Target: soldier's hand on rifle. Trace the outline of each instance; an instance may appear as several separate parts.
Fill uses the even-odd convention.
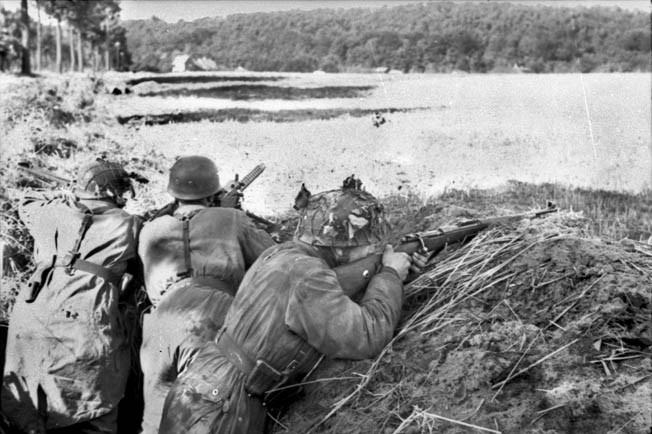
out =
[[[243,193],[238,189],[233,189],[229,191],[223,190],[219,191],[216,195],[220,207],[232,208],[241,209],[241,201],[243,197]]]
[[[382,266],[389,267],[395,270],[399,276],[400,280],[403,281],[407,278],[408,272],[410,268],[412,259],[407,253],[401,252],[394,252],[393,247],[388,244],[385,248],[382,258]]]
[[[411,257],[412,261],[410,268],[410,272],[418,275],[422,273],[423,269],[429,265],[430,254],[424,253],[414,252]]]

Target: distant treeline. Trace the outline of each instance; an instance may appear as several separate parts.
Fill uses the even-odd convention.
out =
[[[225,18],[206,18],[190,22],[180,21],[172,25],[156,18],[124,22],[133,70],[170,71],[174,56],[185,54],[212,59],[220,69],[233,69],[240,66],[254,71],[362,71],[382,67],[409,72],[446,72],[456,70],[479,72],[513,70],[516,64],[520,70],[536,72],[601,71],[650,71],[650,14],[603,7],[570,8],[488,3],[444,3],[439,2],[375,9],[331,9],[231,15]]]

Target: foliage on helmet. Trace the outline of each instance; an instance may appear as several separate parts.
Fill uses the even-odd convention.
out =
[[[200,156],[188,156],[179,158],[170,169],[169,180],[167,189],[169,194],[177,199],[186,200],[195,200],[209,197],[217,193],[221,189],[217,168],[212,160],[206,157]]]
[[[120,164],[100,159],[96,160],[81,167],[77,175],[76,182],[77,190],[96,198],[104,198],[108,197],[117,198],[121,196],[124,192],[132,190],[132,186],[129,174],[124,169]]]
[[[354,189],[343,189],[324,192],[310,197],[307,206],[302,210],[302,214],[295,233],[295,239],[317,246],[346,247],[354,247],[386,242],[389,235],[389,225],[384,217],[382,204],[370,194],[365,191]]]

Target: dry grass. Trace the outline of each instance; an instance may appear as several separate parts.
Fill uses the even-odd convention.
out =
[[[505,315],[514,317],[521,324],[545,319],[520,308],[518,314],[506,300],[513,290],[528,298],[524,291],[538,291],[556,282],[560,289],[566,286],[558,281],[569,277],[561,274],[560,265],[553,262],[538,263],[536,272],[514,264],[533,250],[543,252],[558,242],[582,240],[599,246],[601,242],[594,238],[591,222],[577,213],[563,212],[558,215],[535,221],[524,220],[515,226],[498,227],[482,233],[462,248],[440,254],[432,268],[406,287],[406,313],[396,335],[361,377],[361,381],[346,394],[341,394],[326,415],[314,423],[311,432],[318,431],[322,424],[345,408],[354,409],[364,401],[363,396],[380,371],[387,368],[387,360],[399,342],[416,334],[422,339],[443,334],[448,330],[466,325],[470,320],[468,313],[460,314],[461,308],[482,299],[492,299],[486,293],[503,294],[501,301],[494,305],[489,315],[501,305],[506,306]],[[556,332],[545,327],[532,337],[528,346],[524,349],[525,337],[521,344],[521,355],[502,379],[491,386],[495,390],[493,402],[507,384],[536,367],[567,352],[582,339],[584,334],[567,330],[556,324],[557,328],[561,328],[565,337],[555,348],[541,354],[542,348],[547,348]],[[555,318],[549,322],[573,324],[584,311],[595,312],[595,308],[587,309],[599,302],[583,298],[603,279],[609,276],[605,270],[597,270],[580,293],[569,288],[570,296],[556,304],[547,316]],[[395,433],[402,432],[409,426],[417,426],[423,432],[435,432],[435,421],[443,421],[489,432],[499,431],[440,416],[415,407],[409,417],[403,418]],[[623,263],[629,273],[645,273],[643,278],[651,279],[652,257],[646,253],[652,250],[648,245],[631,241],[624,244],[622,259],[626,257],[625,251],[639,252],[634,258],[629,257]],[[605,363],[633,358],[641,360],[642,354],[621,341],[621,349],[590,363]],[[583,323],[583,330],[593,330],[598,336],[610,326],[594,315],[588,324]],[[410,401],[401,401],[401,396],[393,395],[394,406],[403,408]],[[564,320],[579,301],[585,302],[584,307],[575,309],[573,319]],[[615,328],[617,334],[629,335],[626,330]]]

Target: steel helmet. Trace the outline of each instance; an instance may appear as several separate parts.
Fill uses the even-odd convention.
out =
[[[200,156],[180,157],[174,164],[170,170],[169,181],[167,189],[168,193],[177,199],[186,200],[193,200],[205,198],[213,195],[220,190],[220,184],[217,169],[213,161],[206,157]]]
[[[389,225],[384,217],[383,206],[375,197],[365,191],[357,189],[340,189],[320,193],[310,197],[307,205],[303,210],[295,234],[295,239],[316,246],[343,247],[356,247],[379,243],[385,243],[389,235]]]
[[[133,191],[129,174],[124,169],[120,164],[100,159],[94,161],[82,166],[78,172],[75,182],[78,195],[82,198],[105,198],[109,197],[115,199],[119,198],[127,191]]]

